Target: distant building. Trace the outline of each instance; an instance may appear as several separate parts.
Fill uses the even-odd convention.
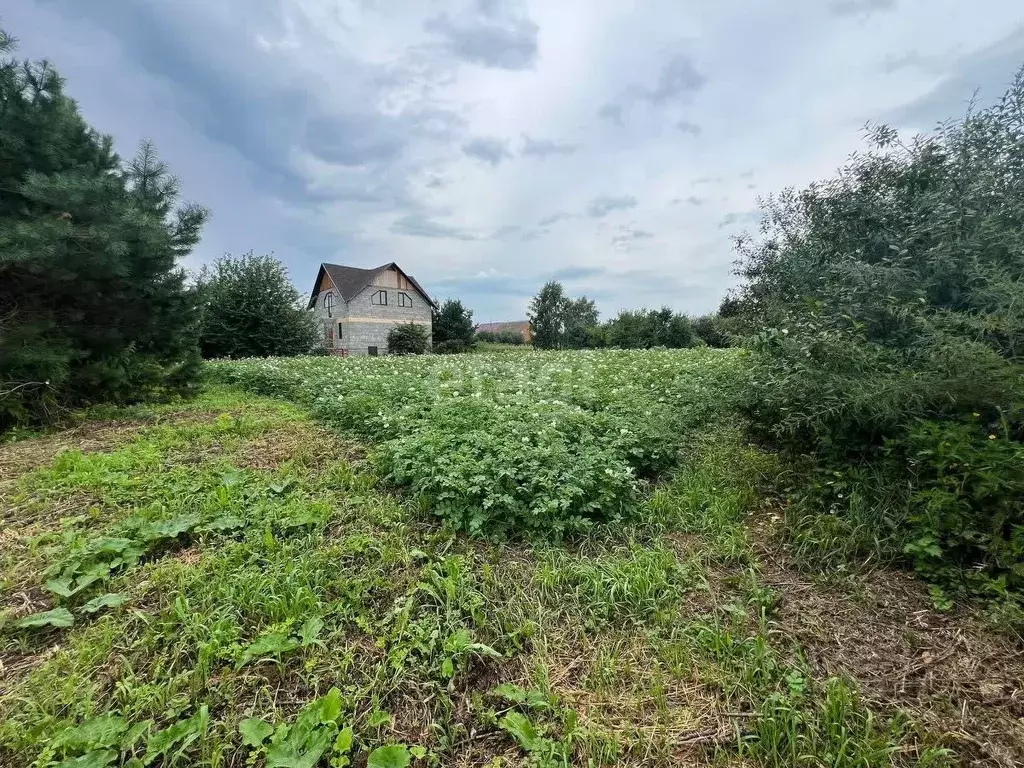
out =
[[[521,336],[525,343],[532,343],[532,331],[529,321],[510,321],[508,322],[499,322],[485,323],[477,325],[475,329],[477,333],[484,332],[495,333],[508,332],[512,332]]]
[[[414,323],[425,325],[430,336],[432,329],[432,310],[437,308],[436,303],[415,279],[392,262],[373,269],[366,269],[323,263],[320,267],[307,308],[314,311],[323,326],[325,347],[333,354],[374,355],[387,353],[387,337],[390,330],[399,324]]]

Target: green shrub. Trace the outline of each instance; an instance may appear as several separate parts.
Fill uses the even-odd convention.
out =
[[[327,351],[323,342],[323,330],[306,309],[302,297],[289,280],[287,270],[282,262],[270,255],[255,256],[252,251],[239,257],[224,255],[202,269],[196,284],[204,309],[199,343],[205,358],[234,357],[290,356]]]
[[[694,334],[689,318],[684,315],[675,313],[667,307],[663,307],[659,310],[649,310],[621,311],[618,316],[608,321],[605,326],[604,339],[608,346],[630,349],[647,349],[656,347],[677,348],[686,348],[694,345]]]
[[[715,314],[710,314],[695,318],[692,322],[693,333],[698,340],[713,348],[725,348],[731,346],[732,340],[732,334],[729,329],[727,320]]]
[[[906,436],[890,445],[891,450],[905,460],[913,485],[908,523],[913,534],[905,549],[919,568],[928,574],[942,578],[941,565],[950,561],[969,569],[983,562],[1013,590],[1024,590],[1024,507],[1020,495],[1024,485],[1024,445],[1009,431],[1009,420],[986,424],[980,415],[960,422],[923,421],[911,428]]]
[[[522,334],[512,330],[495,331],[480,331],[476,333],[475,340],[480,342],[516,345],[521,345],[525,343]]]
[[[388,351],[392,354],[422,354],[426,352],[429,346],[429,333],[425,326],[413,323],[397,325],[389,331],[387,338]]]
[[[740,238],[745,284],[733,312],[758,333],[746,340],[753,353],[746,408],[754,429],[825,468],[833,480],[808,494],[824,499],[820,489],[844,484],[857,490],[825,509],[858,529],[875,527],[878,540],[905,541],[906,553],[919,565],[926,562],[979,566],[986,575],[1018,584],[1021,554],[1018,499],[1024,498],[1024,477],[1012,464],[1020,454],[1024,320],[1024,70],[1000,103],[905,144],[885,125],[872,129],[873,150],[856,156],[833,179],[770,199],[761,239]],[[1000,422],[1002,426],[993,442],[979,425]],[[799,525],[820,535],[824,529],[799,517]]]

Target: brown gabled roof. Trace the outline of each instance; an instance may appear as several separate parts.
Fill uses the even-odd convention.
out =
[[[372,269],[365,269],[332,264],[322,263],[318,272],[307,308],[312,309],[315,305],[318,288],[325,272],[345,302],[350,301],[369,285],[376,276],[387,269],[394,268],[409,281],[430,305],[436,309],[438,305],[414,278],[405,272],[396,263],[392,262]]]

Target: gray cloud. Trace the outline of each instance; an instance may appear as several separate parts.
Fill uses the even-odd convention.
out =
[[[192,268],[225,251],[275,250],[305,288],[322,260],[367,266],[395,259],[441,297],[449,288],[485,321],[520,318],[529,297],[556,271],[584,286],[606,312],[628,306],[669,304],[679,311],[706,312],[734,282],[729,235],[758,226],[750,184],[773,188],[828,176],[859,143],[855,126],[874,117],[911,132],[960,114],[978,86],[982,105],[999,96],[1024,56],[1024,5],[1005,0],[950,3],[940,15],[926,3],[886,3],[875,0],[821,0],[811,12],[782,15],[761,3],[712,15],[691,48],[679,35],[688,11],[669,0],[637,4],[626,25],[618,13],[591,13],[572,46],[559,50],[566,19],[533,0],[348,0],[338,3],[272,0],[148,0],[25,0],[3,4],[2,23],[24,41],[19,56],[51,58],[91,124],[114,134],[119,152],[129,155],[139,136],[152,136],[181,181],[185,197],[210,205],[215,214],[188,266]],[[508,144],[468,160],[461,148],[479,137],[504,137]],[[614,198],[629,190],[636,207],[588,205],[602,191]],[[792,141],[794,120],[817,138],[812,143]],[[546,148],[580,146],[564,161]],[[644,274],[622,275],[626,263],[643,263]],[[531,156],[529,167],[506,160]],[[681,257],[688,269],[671,270]],[[756,167],[754,179],[739,174]]]
[[[87,23],[111,35],[134,72],[156,77],[162,96],[190,127],[205,137],[240,154],[252,166],[254,182],[265,192],[317,204],[334,199],[381,203],[381,207],[403,207],[409,203],[407,168],[401,159],[412,140],[450,138],[459,119],[454,113],[410,98],[401,109],[385,113],[375,108],[378,100],[356,96],[394,87],[378,66],[345,58],[335,61],[337,79],[344,81],[353,95],[341,106],[286,66],[276,51],[267,51],[256,42],[262,35],[277,36],[286,25],[285,11],[275,3],[247,3],[239,14],[207,13],[199,0],[181,0],[172,8],[167,4],[112,0],[101,3],[79,3],[68,0],[53,0],[49,5],[68,18]],[[304,154],[350,169],[377,168],[373,193],[353,191],[359,180],[311,186],[306,173],[297,168],[296,158]],[[322,42],[315,29],[299,28],[314,43]]]
[[[555,271],[551,274],[550,278],[554,280],[575,281],[605,275],[608,271],[602,267],[571,265]]]
[[[588,215],[595,218],[602,218],[612,212],[618,210],[622,210],[635,208],[637,204],[636,198],[628,195],[618,196],[600,195],[591,200],[586,209]]]
[[[701,89],[707,83],[707,78],[697,70],[691,58],[684,54],[679,54],[666,63],[659,74],[657,82],[653,89],[640,89],[638,93],[646,100],[656,105],[660,105],[685,98]]]
[[[524,232],[520,239],[524,242],[534,241],[545,235],[550,233],[549,229],[542,227]]]
[[[624,127],[623,114],[623,110],[622,106],[614,103],[607,103],[600,108],[597,113],[598,117],[609,121],[621,127]]]
[[[528,18],[512,17],[502,13],[498,3],[482,3],[480,13],[467,15],[457,20],[444,13],[426,22],[425,29],[445,39],[445,45],[451,53],[460,59],[486,67],[513,70],[521,70],[533,67],[537,59],[539,27]]]
[[[507,238],[512,235],[522,231],[522,227],[519,225],[507,225],[498,229],[491,235],[491,239],[502,240]]]
[[[624,125],[623,116],[625,109],[637,101],[643,101],[659,108],[673,103],[683,103],[687,101],[706,84],[708,78],[697,69],[691,57],[685,54],[677,54],[661,67],[655,86],[651,87],[635,83],[627,87],[617,100],[605,104],[598,112],[598,117],[608,120],[620,126]],[[701,132],[700,126],[687,120],[683,120],[676,124],[681,131],[697,135]]]
[[[1024,60],[1024,24],[991,45],[948,63],[946,70],[948,74],[926,95],[885,115],[881,119],[886,122],[918,129],[928,128],[943,120],[962,117],[975,94],[981,105],[991,104],[1001,97]]]
[[[418,237],[461,240],[466,241],[478,239],[474,235],[451,225],[442,224],[417,213],[413,213],[401,217],[395,220],[390,227],[390,231],[395,234]]]
[[[327,114],[312,116],[306,124],[304,143],[314,155],[324,160],[347,166],[358,166],[370,163],[391,161],[402,152],[409,140],[409,136],[400,126],[380,120],[377,115],[363,114],[337,115]]]
[[[541,219],[538,223],[538,227],[546,227],[563,220],[574,218],[572,214],[565,212],[557,212]]]
[[[431,289],[439,296],[456,296],[463,300],[480,307],[493,308],[495,296],[514,297],[528,299],[546,282],[544,276],[528,277],[501,275],[470,275],[468,276],[452,276],[436,278],[431,284]],[[474,318],[478,323],[490,320],[507,320],[515,317],[515,313],[496,317],[489,312],[481,312],[477,311]]]
[[[690,299],[700,299],[707,289],[700,285],[689,284],[686,276],[677,276],[669,272],[646,269],[631,269],[612,275],[616,284],[625,287],[626,294],[632,297],[645,296],[652,300],[649,304],[647,300],[642,303],[635,300],[629,305],[634,307],[663,305],[665,295]]]
[[[758,221],[762,218],[763,212],[756,210],[741,212],[730,212],[725,215],[719,224],[719,229],[738,225],[749,224]]]
[[[655,235],[648,231],[635,228],[631,225],[619,227],[619,231],[611,238],[611,243],[617,250],[628,250],[638,241],[652,239]]]
[[[876,12],[895,10],[897,4],[896,0],[832,0],[828,4],[827,8],[832,15],[843,17],[862,15],[866,16]]]
[[[534,156],[542,159],[554,155],[559,155],[566,156],[574,154],[579,148],[577,144],[561,143],[550,140],[535,140],[524,134],[522,138],[522,145],[520,151],[523,156]]]
[[[954,57],[947,55],[924,56],[915,50],[911,50],[899,55],[887,55],[880,65],[881,70],[887,74],[891,74],[906,69],[916,69],[929,74],[939,74],[945,72],[949,64]]]
[[[478,137],[468,141],[461,146],[464,154],[495,166],[507,159],[511,159],[512,155],[505,140],[491,137]]]

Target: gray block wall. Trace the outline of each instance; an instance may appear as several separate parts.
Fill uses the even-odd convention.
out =
[[[323,324],[325,343],[327,339],[327,328],[334,327],[333,349],[337,351],[348,350],[350,355],[367,355],[369,347],[376,346],[380,355],[387,354],[387,337],[390,330],[398,324],[413,322],[426,325],[430,335],[432,318],[431,309],[427,301],[415,290],[402,290],[412,299],[413,307],[399,307],[398,288],[381,285],[370,285],[346,304],[334,290],[333,317],[328,317],[325,304],[326,290],[320,293],[313,311]],[[371,297],[381,290],[386,291],[388,299],[387,305],[371,304]],[[387,273],[379,277],[381,281],[387,280]],[[340,323],[341,338],[337,338]]]

